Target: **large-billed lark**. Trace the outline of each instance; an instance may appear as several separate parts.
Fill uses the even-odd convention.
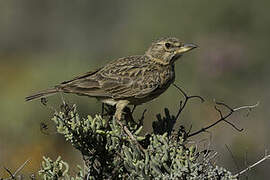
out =
[[[94,97],[106,104],[116,106],[115,118],[121,119],[123,109],[128,105],[138,105],[149,101],[157,97],[167,90],[170,85],[175,81],[175,69],[174,67],[175,61],[185,53],[197,47],[196,45],[181,42],[179,39],[170,37],[168,38],[163,38],[157,41],[153,42],[144,55],[132,56],[117,59],[109,63],[103,67],[91,72],[88,72],[71,80],[62,82],[61,84],[57,85],[53,88],[42,91],[27,97],[26,96],[26,101],[44,97],[54,94],[58,92],[71,93],[85,96]]]

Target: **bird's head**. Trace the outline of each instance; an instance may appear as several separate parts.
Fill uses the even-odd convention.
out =
[[[152,43],[151,47],[146,51],[146,56],[147,56],[156,61],[160,63],[165,65],[170,64],[172,64],[180,57],[185,53],[197,47],[197,45],[189,43],[184,43],[179,40],[179,39],[173,37],[169,37],[167,38],[163,38],[156,41]]]

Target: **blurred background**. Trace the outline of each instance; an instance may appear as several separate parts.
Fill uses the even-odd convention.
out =
[[[106,1],[92,1],[88,0],[72,1],[50,0],[44,1],[30,0],[18,1],[0,1],[0,152],[0,177],[6,177],[7,173],[3,170],[3,166],[7,167],[13,172],[30,157],[30,162],[23,170],[23,174],[30,174],[38,171],[43,155],[55,158],[59,155],[74,168],[76,164],[84,165],[80,154],[67,143],[62,136],[56,134],[50,121],[53,111],[45,107],[38,101],[25,103],[24,97],[34,92],[53,86],[61,81],[68,80],[77,75],[100,67],[112,60],[123,56],[143,54],[149,46],[153,40],[166,36],[175,36],[186,42],[198,44],[199,48],[187,54],[176,63],[176,84],[183,87],[190,95],[200,95],[205,98],[206,102],[202,104],[195,99],[190,102],[180,118],[180,123],[195,130],[214,122],[219,117],[214,108],[214,100],[222,101],[233,107],[254,104],[260,101],[260,106],[251,112],[245,111],[234,114],[230,119],[239,127],[244,128],[243,132],[239,133],[226,124],[220,124],[210,130],[211,134],[207,133],[191,138],[196,142],[207,146],[211,137],[211,149],[218,152],[216,163],[235,173],[244,168],[246,162],[251,163],[256,161],[264,155],[265,149],[270,149],[269,135],[270,79],[269,73],[270,63],[269,38],[270,26],[269,1],[234,0],[220,1],[211,0],[199,1],[174,0],[170,1],[155,0],[131,2],[122,0]],[[183,98],[175,88],[171,87],[168,91],[157,99],[141,106],[136,109],[135,118],[139,118],[145,108],[147,109],[144,132],[151,132],[151,124],[158,113],[164,114],[164,107],[168,107],[172,114],[177,113],[179,101]],[[65,100],[70,103],[76,103],[80,112],[83,116],[88,114],[93,115],[101,112],[101,104],[94,99],[72,95],[64,95]],[[267,179],[269,175],[270,162],[265,162],[249,173],[249,179]],[[57,108],[61,103],[61,95],[48,98],[48,104]],[[48,133],[42,133],[40,126],[41,122],[49,125]],[[225,144],[230,148],[236,163],[233,159]]]

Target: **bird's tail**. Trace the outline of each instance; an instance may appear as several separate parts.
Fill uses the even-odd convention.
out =
[[[47,89],[36,93],[32,95],[26,97],[25,99],[26,101],[30,101],[36,99],[47,97],[52,95],[58,92],[59,92],[59,90],[55,88],[51,88],[53,89]]]

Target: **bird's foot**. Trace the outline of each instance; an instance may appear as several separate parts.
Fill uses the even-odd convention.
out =
[[[115,118],[116,121],[120,126],[123,131],[131,141],[136,143],[137,147],[142,151],[144,151],[144,149],[134,136],[130,131],[127,126],[122,123],[121,120],[121,114],[115,114],[114,118]]]

